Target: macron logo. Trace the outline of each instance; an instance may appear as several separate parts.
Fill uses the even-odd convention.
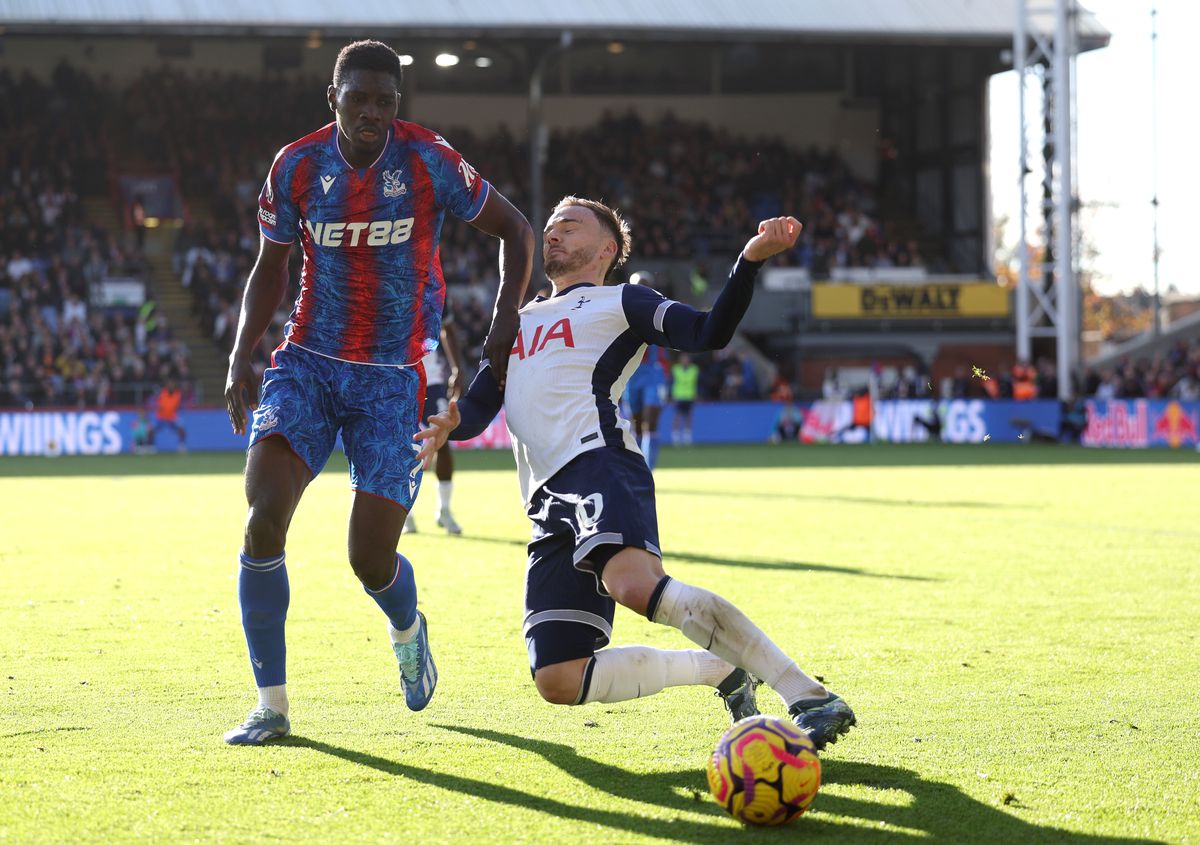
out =
[[[326,195],[333,184],[337,176],[323,175],[321,177],[321,183]]]

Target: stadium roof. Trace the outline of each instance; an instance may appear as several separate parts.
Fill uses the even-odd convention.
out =
[[[652,0],[588,0],[584,3],[549,0],[360,0],[338,3],[322,0],[6,0],[0,0],[0,20],[10,32],[53,32],[66,28],[90,32],[133,32],[150,30],[207,34],[308,32],[311,28],[333,33],[399,28],[409,35],[480,33],[514,36],[554,35],[568,29],[578,36],[672,37],[793,39],[798,37],[898,41],[959,41],[971,43],[1011,43],[1015,12],[1013,0]],[[1089,11],[1080,15],[1080,47],[1087,49],[1106,45],[1110,35]]]

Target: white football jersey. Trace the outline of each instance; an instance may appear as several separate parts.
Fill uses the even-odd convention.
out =
[[[422,360],[426,379],[426,388],[446,385],[449,377],[449,367],[445,351],[441,344],[427,353]],[[442,323],[443,329],[453,325],[454,313],[451,308],[449,296],[447,297],[443,308]]]
[[[486,360],[461,404],[463,418],[452,439],[468,439],[478,435],[503,407],[516,460],[522,497],[529,504],[535,492],[578,454],[608,446],[641,454],[628,422],[619,416],[619,398],[649,344],[693,352],[726,346],[750,301],[758,263],[739,258],[711,312],[701,312],[640,285],[599,286],[586,283],[575,285],[547,298],[540,297],[520,310],[520,329],[508,363],[506,388],[501,394]]]
[[[578,454],[607,445],[622,447],[640,453],[629,423],[619,415],[619,400],[627,381],[640,362],[645,343],[631,328],[622,300],[626,285],[610,286],[579,285],[553,297],[533,301],[520,311],[520,331],[509,362],[504,401],[506,421],[512,439],[522,497],[527,503],[537,489]]]
[[[425,372],[427,388],[446,384],[448,377],[448,369],[445,363],[443,354],[440,347],[426,354],[422,361]]]

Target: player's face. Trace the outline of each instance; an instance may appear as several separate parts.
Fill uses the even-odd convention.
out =
[[[552,216],[544,231],[543,246],[543,262],[546,275],[552,280],[581,270],[596,262],[603,249],[612,240],[591,209],[579,206],[567,206]]]
[[[342,149],[353,164],[368,163],[378,156],[387,139],[388,129],[398,112],[399,93],[396,86],[397,81],[392,74],[376,71],[354,70],[347,73],[339,87],[329,86],[328,93],[330,106],[335,112]]]

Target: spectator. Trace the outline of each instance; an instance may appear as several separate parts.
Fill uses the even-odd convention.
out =
[[[672,441],[674,445],[691,445],[693,440],[692,421],[693,408],[698,392],[700,369],[693,361],[688,353],[680,353],[678,361],[673,365],[671,375],[671,397],[674,404],[674,415],[672,423]]]
[[[174,431],[178,439],[177,450],[181,453],[186,452],[186,431],[182,424],[180,417],[181,406],[183,399],[182,391],[173,379],[169,379],[154,397],[154,406],[155,420],[151,433],[151,439],[156,441],[159,430],[169,428]]]

